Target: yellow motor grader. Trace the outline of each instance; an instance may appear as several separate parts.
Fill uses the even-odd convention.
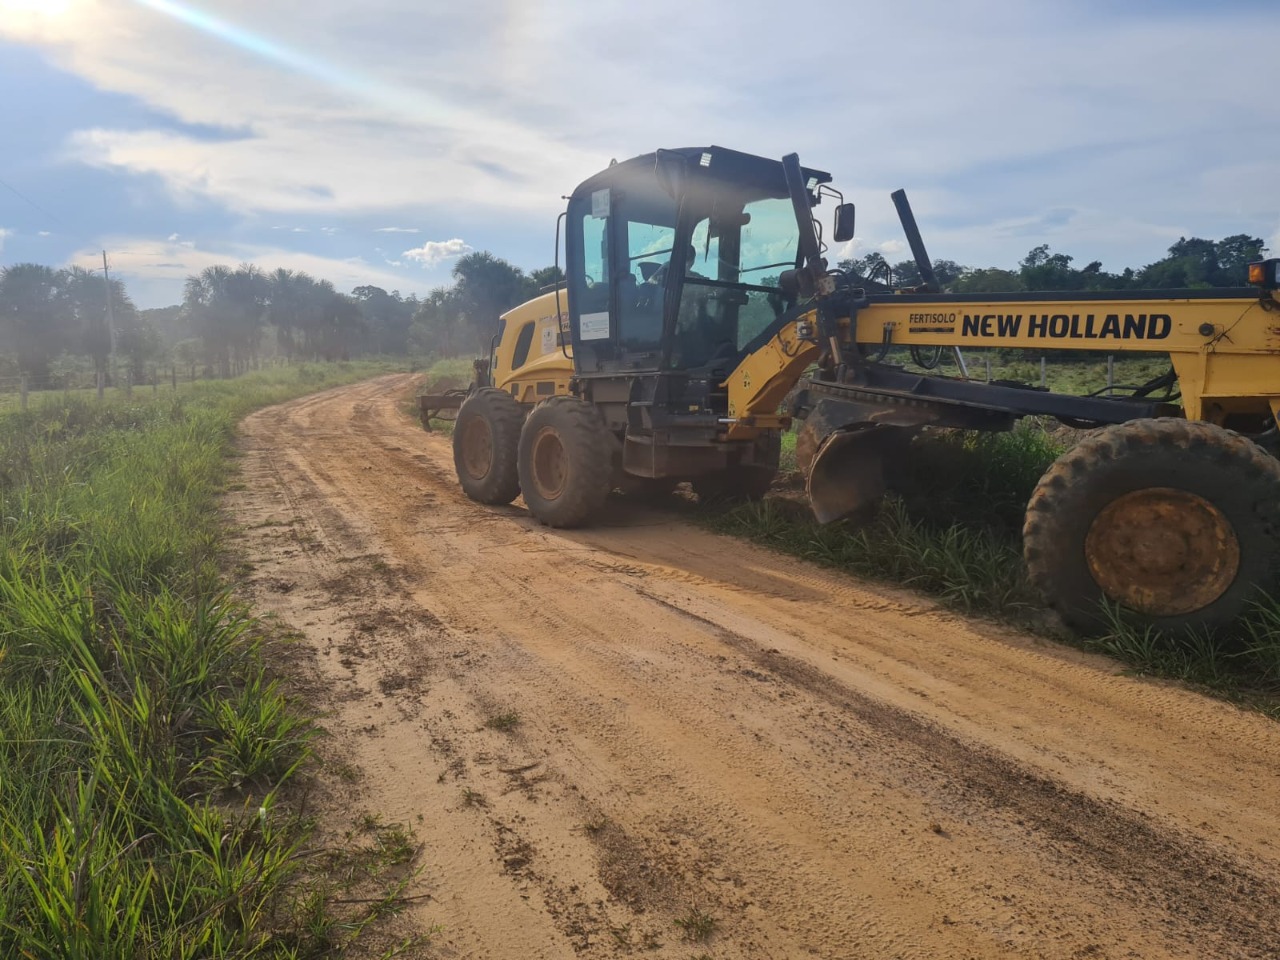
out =
[[[614,488],[662,493],[687,480],[701,497],[761,498],[778,470],[781,433],[798,420],[797,456],[814,513],[823,522],[866,512],[893,483],[896,458],[923,428],[1008,430],[1023,416],[1051,417],[1092,430],[1045,473],[1027,506],[1023,545],[1030,577],[1049,603],[1079,628],[1098,624],[1104,599],[1160,628],[1179,631],[1221,625],[1236,617],[1259,588],[1273,586],[1280,563],[1280,463],[1273,454],[1280,427],[1280,260],[1251,263],[1247,287],[1227,289],[960,295],[941,292],[904,193],[893,196],[923,283],[905,290],[829,268],[814,208],[826,197],[835,201],[833,239],[841,243],[853,237],[854,207],[830,186],[830,174],[801,166],[795,154],[778,161],[715,147],[662,150],[612,165],[575,189],[564,213],[565,282],[505,314],[466,398],[423,397],[423,412],[460,403],[453,438],[457,477],[472,500],[503,505],[522,495],[533,517],[556,528],[589,524]],[[1026,385],[912,371],[889,359],[905,347],[927,367],[941,352],[973,347],[1168,353],[1171,371],[1123,395],[1067,396]]]

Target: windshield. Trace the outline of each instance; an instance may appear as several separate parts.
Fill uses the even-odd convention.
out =
[[[707,215],[697,221],[692,232],[675,333],[674,366],[687,369],[731,360],[789,306],[777,282],[780,272],[796,267],[799,233],[790,200],[766,198],[727,208],[718,202]]]
[[[751,218],[749,223],[743,227],[742,234],[740,275],[741,282],[776,287],[779,272],[796,267],[799,235],[794,212],[789,199],[765,199],[746,205],[745,211]]]

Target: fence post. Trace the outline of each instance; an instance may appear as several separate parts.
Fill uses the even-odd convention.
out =
[[[1108,392],[1111,392],[1114,386],[1114,356],[1109,355],[1107,359],[1107,384]]]
[[[23,374],[20,379],[20,397],[21,409],[25,412],[28,408],[28,398],[29,388],[27,376]]]
[[[105,373],[100,371],[96,375],[96,390],[97,398],[100,402],[104,399],[105,381]]]
[[[985,366],[986,382],[990,383],[992,379],[991,370],[991,363],[990,354],[988,353],[985,358]]]
[[[176,365],[171,366],[171,377],[172,387],[176,392],[178,383],[177,377]]]
[[[153,396],[158,394],[158,367],[153,367],[152,375],[151,377],[153,389]]]
[[[132,397],[132,387],[133,383],[132,378],[132,370],[125,372],[124,378],[125,384],[125,393],[126,397]]]
[[[1047,389],[1047,371],[1046,358],[1042,356],[1040,359],[1040,385],[1042,389]]]

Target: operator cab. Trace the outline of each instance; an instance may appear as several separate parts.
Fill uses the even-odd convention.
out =
[[[800,227],[781,162],[713,146],[659,151],[615,164],[578,186],[570,199],[567,212],[566,252],[570,327],[577,376],[584,378],[667,372],[689,374],[714,384],[738,365],[747,345],[795,303],[795,292],[783,290],[779,275],[801,266]],[[827,172],[802,169],[810,204],[818,203],[818,186],[832,180]]]

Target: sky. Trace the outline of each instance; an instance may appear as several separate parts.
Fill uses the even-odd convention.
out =
[[[717,144],[772,157],[798,151],[805,165],[833,172],[836,186],[858,205],[858,239],[834,255],[908,256],[889,193],[906,187],[931,255],[978,267],[1012,267],[1038,243],[1112,270],[1151,263],[1181,236],[1255,235],[1280,251],[1280,60],[1267,54],[1275,0],[1057,0],[912,0],[784,5],[772,0],[449,0],[0,0],[0,267],[20,262],[101,267],[101,250],[142,308],[180,302],[185,277],[217,262],[303,269],[346,290],[364,283],[419,296],[449,281],[453,261],[470,250],[487,250],[527,270],[551,264],[562,197],[607,163],[664,147]]]

